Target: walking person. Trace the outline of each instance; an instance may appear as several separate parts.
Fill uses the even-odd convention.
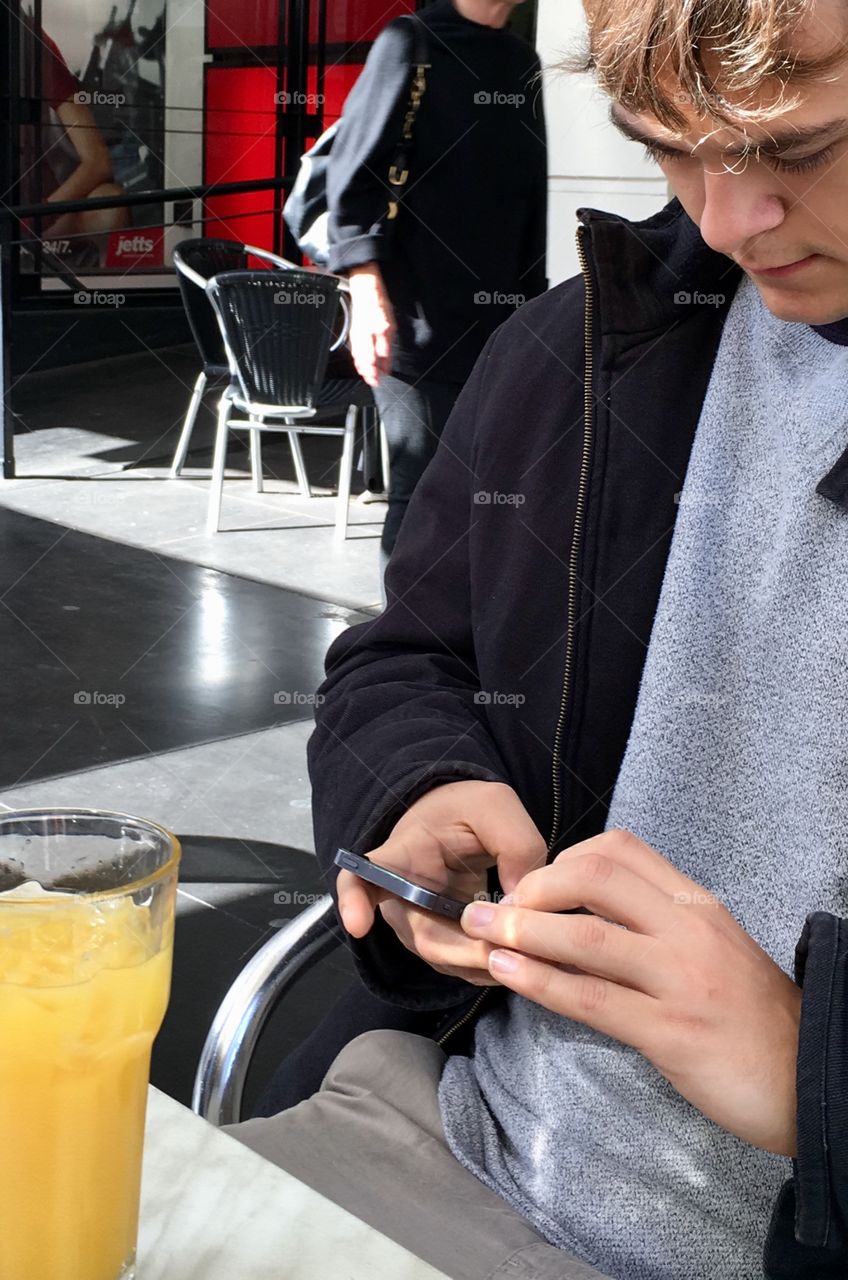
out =
[[[519,0],[437,0],[414,18],[396,19],[381,33],[347,102],[329,166],[330,270],[349,276],[352,302],[351,350],[359,373],[372,388],[388,439],[390,469],[388,510],[381,541],[384,562],[392,552],[411,494],[433,454],[455,401],[489,335],[524,301],[545,290],[547,160],[539,62],[534,50],[505,25]],[[387,182],[408,112],[417,23],[427,65],[423,95],[414,117],[408,180],[398,188]],[[398,198],[396,218],[387,216],[388,201]]]

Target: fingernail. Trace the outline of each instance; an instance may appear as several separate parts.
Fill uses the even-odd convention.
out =
[[[491,969],[503,973],[510,973],[515,972],[518,967],[518,958],[512,953],[506,951],[494,950],[489,954],[489,964]]]
[[[474,927],[482,927],[492,922],[495,915],[495,911],[491,906],[481,903],[472,903],[466,910],[464,914],[464,923]]]

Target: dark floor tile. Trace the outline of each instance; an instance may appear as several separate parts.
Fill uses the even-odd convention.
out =
[[[359,620],[339,606],[80,533],[0,508],[0,649],[4,666],[0,703],[0,787],[236,735],[312,716],[311,697],[321,680],[324,654],[340,623]]]

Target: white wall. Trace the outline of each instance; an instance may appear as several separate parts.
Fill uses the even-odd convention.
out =
[[[168,30],[165,46],[165,169],[164,182],[166,187],[201,185],[203,176],[203,117],[204,31],[204,7],[195,0],[168,0],[166,11]],[[166,239],[166,262],[170,261],[173,248],[180,240],[200,234],[200,202],[195,202],[195,216],[197,220],[194,227],[176,227],[172,226],[173,206],[170,202],[165,207]]]
[[[549,150],[549,234],[548,275],[552,286],[579,271],[575,242],[578,207],[594,207],[623,214],[634,219],[648,217],[668,201],[666,181],[637,145],[622,138],[607,120],[608,100],[594,87],[591,77],[560,72],[553,67],[578,45],[584,26],[583,11],[579,0],[538,0],[537,48],[545,71],[545,95]]]

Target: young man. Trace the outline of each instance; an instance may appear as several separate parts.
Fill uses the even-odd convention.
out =
[[[582,276],[523,309],[489,342],[416,498],[414,536],[401,537],[388,578],[389,611],[333,644],[311,756],[318,856],[345,844],[405,873],[479,888],[492,864],[510,900],[467,907],[460,927],[381,895],[344,872],[337,879],[338,903],[365,981],[383,999],[477,1025],[470,1054],[392,1031],[361,1036],[342,1052],[321,1093],[278,1118],[245,1126],[267,1152],[311,1123],[318,1156],[337,1151],[337,1170],[320,1178],[294,1153],[282,1159],[388,1231],[399,1199],[410,1185],[435,1243],[403,1226],[404,1239],[454,1276],[587,1276],[586,1264],[617,1280],[819,1280],[848,1274],[848,645],[848,10],[842,1],[592,0],[591,58],[619,128],[655,154],[679,200],[642,225],[590,211],[581,215]],[[386,1143],[396,1190],[381,1218],[367,1203],[375,1114],[397,1144]],[[459,1218],[477,1250],[452,1267],[441,1242]],[[458,1167],[547,1243],[530,1242],[492,1201],[476,1201]],[[438,1113],[415,1117],[413,1101],[438,1090]],[[455,1213],[440,1210],[439,1185],[450,1186]]]

